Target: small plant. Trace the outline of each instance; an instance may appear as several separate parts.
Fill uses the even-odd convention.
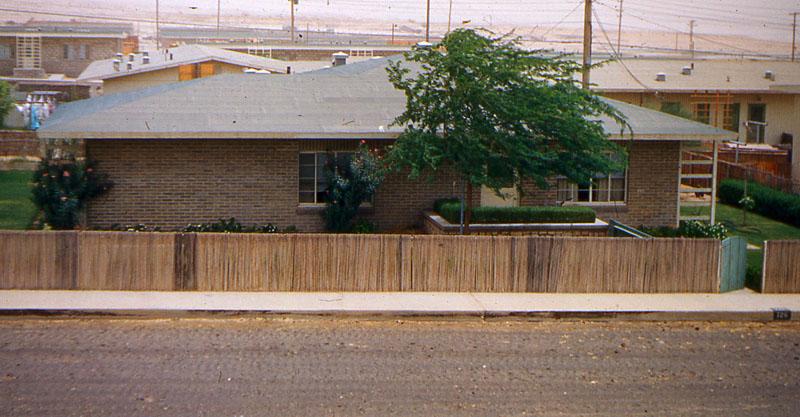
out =
[[[189,224],[180,231],[191,233],[193,232],[198,233],[208,232],[215,233],[278,233],[280,228],[270,223],[264,225],[244,226],[234,218],[232,217],[228,219],[219,219],[218,221],[209,223],[197,223]]]
[[[124,225],[116,224],[112,224],[111,230],[117,231],[136,232],[159,232],[161,228],[157,227],[148,227],[147,225],[139,223],[141,224]]]
[[[325,167],[325,174],[328,186],[325,196],[326,206],[322,214],[328,231],[333,232],[347,232],[352,231],[354,226],[353,222],[362,203],[371,199],[383,179],[384,171],[379,157],[368,149],[363,142],[357,153],[350,158],[337,158],[331,155]]]
[[[752,211],[755,207],[755,201],[752,197],[745,195],[737,202],[742,209],[742,213],[743,217],[742,226],[746,225],[747,215],[747,211]]]
[[[79,224],[80,216],[88,201],[105,193],[111,188],[112,184],[105,175],[99,174],[95,171],[91,162],[79,162],[74,159],[52,159],[48,157],[42,160],[34,174],[32,194],[32,200],[43,216],[45,226],[58,230],[68,230],[76,228]]]
[[[360,219],[355,223],[352,232],[360,234],[368,234],[375,233],[377,229],[374,223],[371,222],[364,219]]]
[[[704,238],[725,239],[728,234],[728,229],[721,223],[710,224],[698,221],[685,221],[680,223],[680,226],[677,233],[682,237],[697,238]]]

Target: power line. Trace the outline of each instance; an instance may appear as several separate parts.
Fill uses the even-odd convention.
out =
[[[642,82],[627,66],[618,50],[614,48],[608,35],[595,9],[593,12],[599,26],[609,46],[616,57],[617,60],[629,75],[641,86],[646,90],[651,91],[656,91],[650,87]]]
[[[553,30],[563,23],[564,23],[566,19],[576,11],[583,3],[583,1],[581,1],[560,20],[554,25],[547,30],[541,35],[542,37],[546,36]]]

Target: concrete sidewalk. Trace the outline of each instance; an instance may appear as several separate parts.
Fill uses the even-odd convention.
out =
[[[576,318],[618,318],[646,320],[736,320],[767,321],[775,319],[775,311],[789,311],[792,320],[800,320],[800,294],[761,294],[746,290],[722,294],[558,294],[524,293],[299,293],[273,292],[178,292],[2,290],[0,294],[0,314],[53,314],[169,315],[178,313],[219,312],[326,315],[463,316],[496,317],[501,316]]]

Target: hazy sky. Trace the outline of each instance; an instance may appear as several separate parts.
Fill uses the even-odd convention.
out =
[[[688,22],[693,19],[697,21],[695,28],[697,33],[738,34],[787,42],[791,40],[791,12],[800,10],[800,0],[623,0],[623,30],[688,31]],[[560,22],[559,28],[579,28],[584,17],[580,0],[452,0],[452,21],[456,24],[464,20],[471,20],[473,24],[538,26],[534,33],[541,34]],[[297,11],[298,24],[302,25],[304,18],[318,19],[328,17],[370,19],[390,23],[425,22],[425,0],[299,0]],[[94,14],[120,13],[126,9],[146,11],[155,9],[155,0],[47,0],[40,9],[62,8],[69,5]],[[261,17],[284,17],[289,18],[289,0],[220,0],[223,14],[227,16],[246,14]],[[190,15],[194,13],[216,14],[217,0],[159,0],[162,10],[181,11]],[[593,0],[601,22],[608,31],[616,30],[619,0]],[[431,18],[433,22],[447,23],[450,0],[431,0]],[[7,0],[2,7],[29,7],[38,1]]]

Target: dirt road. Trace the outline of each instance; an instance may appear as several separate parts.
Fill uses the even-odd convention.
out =
[[[0,327],[0,414],[11,416],[67,416],[92,415],[115,416],[247,416],[270,415],[321,416],[369,415],[581,416],[800,416],[800,325],[793,323],[776,324],[480,321],[476,320],[444,321],[228,318],[224,319],[136,320],[108,319],[2,319]]]

